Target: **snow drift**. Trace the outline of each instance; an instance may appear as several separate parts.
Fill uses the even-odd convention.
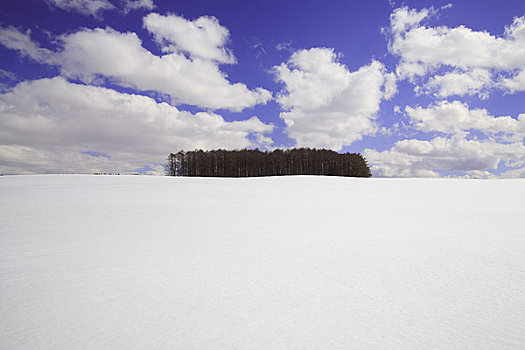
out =
[[[0,178],[0,349],[491,349],[525,349],[525,180],[366,179],[323,177],[290,177],[235,179],[147,177],[143,176],[12,176]]]

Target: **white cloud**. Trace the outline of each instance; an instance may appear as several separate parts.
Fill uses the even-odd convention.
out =
[[[488,171],[473,170],[471,171],[467,171],[464,176],[460,177],[462,178],[471,179],[493,179],[498,177],[494,174]]]
[[[518,73],[518,74],[511,78],[507,78],[502,81],[501,85],[505,88],[506,88],[512,93],[518,92],[521,91],[525,91],[525,68]]]
[[[77,12],[84,15],[98,16],[101,11],[115,9],[115,6],[107,0],[44,0],[49,4],[67,11],[72,11]]]
[[[464,177],[473,178],[488,178],[496,176],[487,169],[495,171],[503,161],[506,166],[515,167],[522,167],[525,163],[525,147],[523,143],[525,136],[525,114],[521,114],[515,119],[509,116],[494,117],[485,109],[470,109],[465,103],[458,101],[441,101],[425,108],[405,106],[405,113],[408,117],[410,122],[408,126],[424,132],[437,132],[447,134],[447,136],[434,137],[430,140],[407,139],[397,141],[391,149],[381,152],[370,149],[365,149],[364,154],[371,165],[374,176],[419,177],[439,176],[439,171],[450,172],[464,172]],[[468,137],[469,132],[477,132],[478,136]]]
[[[289,42],[281,42],[276,45],[276,50],[281,51],[294,51],[291,44],[291,41],[287,41]]]
[[[226,48],[225,46],[229,39],[230,33],[226,27],[221,26],[217,18],[208,16],[203,16],[191,21],[180,16],[172,15],[160,15],[156,13],[151,13],[144,18],[144,27],[153,34],[156,40],[162,48],[164,52],[187,53],[193,58],[197,58],[224,63],[236,63],[236,60],[231,51]]]
[[[118,164],[112,164],[111,160],[104,157],[97,157],[74,151],[48,148],[44,149],[39,149],[27,146],[22,146],[0,145],[0,159],[2,162],[0,166],[0,174],[23,174],[46,173],[89,173],[102,172],[127,173],[124,169],[128,169],[132,170],[137,169],[136,164],[119,161]]]
[[[399,80],[406,79],[417,85],[414,90],[418,93],[431,94],[439,98],[454,96],[476,96],[485,100],[493,89],[503,89],[512,93],[525,90],[525,32],[525,17],[515,18],[513,23],[506,28],[504,35],[496,36],[484,31],[476,31],[464,26],[451,28],[444,26],[431,27],[427,25],[429,17],[439,14],[434,8],[415,10],[405,7],[394,10],[391,19],[389,51],[400,58],[396,71]],[[364,153],[371,164],[374,174],[382,176],[438,176],[440,171],[449,172],[463,172],[465,178],[490,178],[495,176],[490,170],[495,171],[501,163],[513,167],[522,167],[525,163],[525,149],[523,142],[525,135],[525,115],[521,114],[516,118],[509,116],[493,116],[485,109],[470,109],[465,103],[458,101],[439,101],[425,108],[406,106],[404,111],[409,120],[408,127],[424,132],[435,132],[447,134],[427,140],[409,139],[397,141],[391,149],[381,152],[368,149]],[[507,174],[522,174],[516,170]],[[473,136],[469,138],[469,131]]]
[[[12,26],[10,27],[0,27],[0,44],[9,49],[17,51],[21,54],[37,61],[44,61],[49,59],[52,54],[49,50],[42,48],[29,37],[31,33],[28,29],[25,33]]]
[[[4,70],[0,68],[0,92],[5,91],[8,87],[10,85],[15,82],[20,80],[20,78],[14,73]]]
[[[525,69],[525,17],[515,18],[513,23],[506,28],[503,36],[496,36],[484,31],[476,31],[464,26],[450,28],[445,26],[433,27],[427,27],[421,24],[423,20],[436,10],[430,8],[419,11],[403,7],[395,10],[391,16],[391,27],[392,39],[389,46],[390,52],[400,57],[400,62],[397,68],[398,75],[402,78],[407,78],[413,81],[417,77],[424,77],[441,68],[449,69],[448,73],[430,80],[424,89],[419,90],[426,92],[437,92],[437,96],[444,97],[452,95],[472,95],[480,92],[483,98],[486,87],[506,87],[497,83],[506,75],[515,75]],[[514,84],[512,77],[506,86],[512,92],[523,90],[521,80]]]
[[[407,105],[404,110],[410,119],[412,124],[417,129],[426,132],[439,132],[451,134],[472,130],[477,130],[482,132],[487,135],[497,136],[502,139],[509,140],[522,141],[525,137],[525,114],[520,114],[517,119],[507,116],[494,117],[490,115],[486,109],[475,109],[471,110],[466,104],[459,101],[447,102],[449,101],[442,101],[425,108],[419,106],[414,108]]]
[[[522,168],[509,170],[502,173],[500,175],[501,178],[525,178],[525,167]]]
[[[60,55],[62,72],[65,76],[79,78],[86,82],[90,82],[98,75],[109,77],[121,84],[130,86],[143,90],[153,90],[169,94],[172,98],[174,103],[181,103],[193,105],[205,108],[220,109],[228,109],[236,111],[262,103],[266,103],[271,98],[271,94],[266,90],[259,88],[251,91],[242,83],[230,84],[215,62],[198,58],[188,59],[182,54],[172,53],[161,56],[156,56],[142,47],[141,42],[135,33],[120,33],[109,28],[103,29],[85,30],[62,37],[64,48]]]
[[[96,17],[98,17],[102,11],[114,10],[116,7],[113,3],[117,3],[121,7],[124,14],[126,14],[133,10],[145,9],[146,10],[153,10],[155,7],[153,0],[120,0],[111,2],[108,0],[43,0],[53,7],[57,7],[64,10],[76,12],[85,15]]]
[[[153,10],[155,7],[153,0],[122,0],[123,2],[123,12],[126,14],[133,10],[137,10],[141,9],[148,10]]]
[[[407,7],[403,7],[394,10],[390,17],[391,27],[392,32],[397,35],[400,35],[419,25],[429,14],[432,11],[424,7],[420,12],[415,9],[410,9]]]
[[[517,18],[511,26],[507,28],[504,37],[497,37],[487,32],[474,31],[469,28],[462,26],[450,28],[444,26],[433,28],[422,26],[417,26],[405,32],[396,34],[392,45],[392,52],[400,56],[403,63],[412,63],[434,67],[441,65],[449,65],[454,67],[466,69],[471,68],[494,68],[507,70],[511,69],[522,68],[525,61],[525,50],[523,46],[525,39],[520,33],[525,27],[525,23],[522,18]],[[403,8],[395,11],[405,12],[410,10]]]
[[[219,115],[214,113],[191,113],[182,111],[165,103],[158,103],[149,97],[119,93],[105,88],[68,83],[63,77],[21,83],[8,93],[0,94],[0,156],[1,161],[0,173],[27,172],[90,172],[94,169],[115,172],[123,172],[149,165],[163,163],[168,152],[199,148],[206,149],[225,148],[229,149],[259,146],[258,140],[267,145],[268,140],[263,134],[272,132],[273,126],[263,123],[256,117],[241,121],[227,122]],[[112,158],[90,156],[82,153],[88,151],[103,152]]]
[[[463,171],[467,174],[475,174],[471,171],[485,171],[489,169],[496,170],[501,161],[507,166],[522,167],[525,163],[525,146],[520,142],[504,144],[489,140],[468,140],[464,134],[456,134],[450,138],[442,137],[433,138],[430,141],[411,139],[397,141],[390,150],[380,152],[367,148],[363,153],[370,164],[374,175],[390,177],[414,177],[439,176],[438,170],[449,171]]]
[[[410,9],[407,7],[396,8],[393,12],[390,17],[391,30],[393,34],[398,35],[403,35],[403,33],[408,31],[419,26],[421,22],[429,17],[438,15],[441,10],[452,8],[454,6],[450,3],[435,9],[433,6],[429,8],[424,8],[419,11],[415,9]]]
[[[469,71],[461,71],[457,70],[440,75],[437,75],[429,79],[427,83],[423,86],[423,90],[429,93],[434,92],[439,97],[444,98],[455,95],[463,96],[466,95],[477,95],[482,99],[488,98],[488,90],[496,85],[492,80],[491,74],[488,70],[476,68]]]
[[[57,52],[41,49],[38,44],[31,40],[28,33],[23,33],[14,28],[7,28],[0,32],[0,42],[9,48],[17,50],[30,57],[43,63],[59,65],[63,75],[70,78],[77,78],[86,83],[98,82],[101,77],[107,77],[115,83],[145,91],[155,91],[170,95],[173,103],[194,105],[205,108],[239,111],[257,104],[265,103],[272,98],[270,92],[261,88],[251,90],[243,83],[230,83],[224,73],[220,71],[217,62],[199,58],[187,58],[184,54],[172,53],[161,56],[156,56],[142,46],[142,42],[135,33],[120,33],[110,28],[84,29],[71,34],[63,35],[60,39],[63,49]]]
[[[344,145],[348,145],[366,135],[375,134],[378,128],[375,119],[380,103],[385,96],[393,94],[392,77],[387,78],[384,66],[379,61],[374,61],[369,65],[360,68],[354,72],[350,72],[346,66],[338,62],[338,57],[331,48],[313,48],[295,52],[288,61],[274,68],[277,80],[285,84],[285,89],[277,98],[278,103],[287,111],[281,113],[280,117],[285,121],[287,134],[297,142],[297,147],[320,147],[338,150]],[[389,81],[388,86],[385,92],[385,81]]]
[[[397,84],[397,77],[395,73],[392,72],[390,73],[385,74],[385,78],[384,93],[385,91],[384,98],[387,100],[391,99],[392,97],[396,95],[398,91]]]
[[[4,79],[10,81],[14,81],[18,79],[18,76],[14,73],[0,68],[0,79]]]

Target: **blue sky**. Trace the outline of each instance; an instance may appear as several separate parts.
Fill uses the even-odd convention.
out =
[[[414,177],[458,176],[475,178],[525,177],[525,4],[522,0],[494,1],[328,1],[183,1],[137,0],[22,0],[0,2],[0,173],[51,173],[134,172],[162,173],[162,164],[168,153],[184,149],[317,147],[365,154],[375,176]]]

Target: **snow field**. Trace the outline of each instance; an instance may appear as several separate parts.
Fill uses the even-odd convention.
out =
[[[181,178],[130,176],[47,175],[43,176],[7,176],[0,179],[0,349],[525,349],[525,180],[381,179],[367,179],[301,176],[241,179]]]

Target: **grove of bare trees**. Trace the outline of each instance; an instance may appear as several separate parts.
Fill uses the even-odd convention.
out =
[[[184,152],[172,153],[168,156],[168,163],[166,167],[167,175],[172,176],[226,177],[247,177],[293,175],[322,175],[360,177],[371,177],[371,171],[361,154],[353,153],[347,153],[341,154],[330,150],[320,149],[300,148],[282,150],[278,149],[268,152],[247,149],[231,151],[223,150],[213,150],[209,151],[197,150]]]

